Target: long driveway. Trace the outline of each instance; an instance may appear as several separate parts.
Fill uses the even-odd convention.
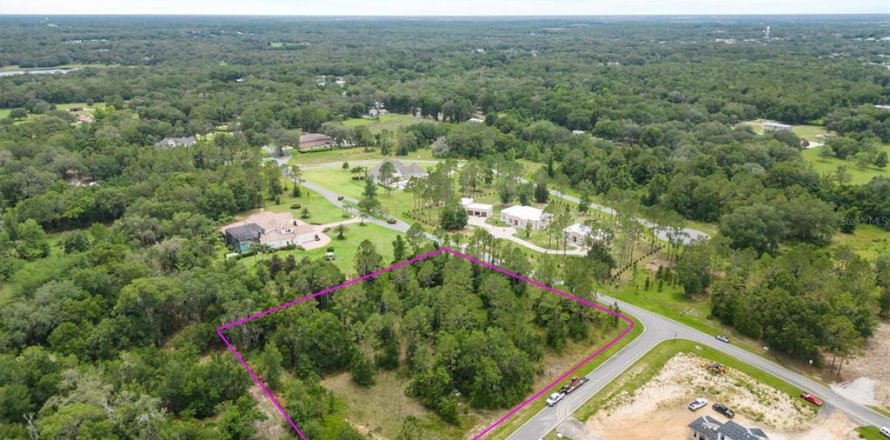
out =
[[[537,440],[542,438],[566,419],[595,394],[617,377],[658,344],[671,339],[685,339],[718,350],[752,366],[760,369],[804,390],[812,391],[825,400],[825,405],[833,407],[847,414],[854,420],[864,425],[890,426],[890,419],[865,406],[852,401],[816,382],[789,370],[773,362],[741,348],[717,341],[714,336],[706,334],[644,309],[604,295],[598,295],[603,303],[611,304],[617,302],[621,310],[635,316],[645,327],[644,332],[634,340],[588,375],[589,382],[565,398],[552,408],[544,408],[510,436],[510,440]]]

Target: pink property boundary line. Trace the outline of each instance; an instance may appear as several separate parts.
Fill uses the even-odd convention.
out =
[[[549,383],[543,388],[512,409],[481,432],[473,437],[472,440],[481,439],[509,418],[527,406],[629,334],[635,327],[634,321],[625,315],[533,280],[447,247],[442,247],[371,273],[296,299],[223,325],[216,329],[217,334],[253,380],[302,440],[308,440],[265,384],[248,364],[240,353],[222,333],[227,330],[301,303],[314,298],[332,293],[342,288],[408,265],[421,261],[442,253],[448,253],[473,263],[514,278],[576,302],[620,318],[629,324],[624,331],[576,365]]]

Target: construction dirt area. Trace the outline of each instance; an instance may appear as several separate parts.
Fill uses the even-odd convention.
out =
[[[877,327],[875,335],[866,342],[862,355],[848,360],[842,367],[839,381],[831,385],[832,389],[853,401],[870,406],[877,406],[890,409],[890,370],[887,366],[887,359],[890,359],[890,324],[884,322]]]
[[[708,415],[722,422],[727,418],[713,410],[710,405],[719,401],[733,409],[736,414],[734,421],[749,428],[758,427],[766,432],[771,440],[800,440],[857,439],[856,426],[843,413],[823,410],[817,416],[811,407],[800,399],[792,397],[733,369],[727,369],[721,374],[708,370],[709,361],[691,354],[680,353],[671,358],[657,375],[635,391],[620,393],[584,423],[583,436],[576,432],[571,435],[572,440],[628,440],[658,438],[681,439],[689,438],[689,423],[701,416]],[[687,403],[701,396],[709,401],[706,407],[695,412],[688,410]]]

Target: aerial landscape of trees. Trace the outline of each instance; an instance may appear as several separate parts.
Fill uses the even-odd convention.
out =
[[[474,256],[592,301],[598,289],[634,286],[643,256],[665,260],[652,284],[676,286],[688,301],[706,301],[715,320],[792,358],[839,370],[890,313],[890,178],[886,172],[890,121],[890,81],[882,23],[866,17],[759,17],[672,19],[345,20],[243,17],[0,17],[0,65],[5,71],[62,65],[69,73],[0,76],[0,438],[251,438],[267,418],[251,394],[251,380],[213,332],[217,326],[386,266],[433,248],[426,231]],[[462,428],[468,413],[507,409],[530,395],[546,355],[559,355],[576,343],[591,347],[616,328],[604,315],[455,258],[438,256],[228,332],[309,438],[366,439],[343,415],[343,402],[322,381],[346,373],[358,387],[372,387],[381,373],[398,373],[409,396],[433,415],[400,419],[401,440],[435,438],[433,420]],[[230,258],[218,228],[248,212],[318,195],[302,184],[302,161],[338,151],[296,153],[300,136],[323,132],[345,148],[330,170],[362,185],[353,207],[362,222],[329,230],[333,246],[349,247],[349,261],[277,255]],[[557,226],[524,237],[555,249],[568,247],[562,231],[574,215],[585,215],[607,234],[583,256],[539,255],[468,226],[462,196],[543,207]],[[405,160],[423,155],[429,176],[400,190],[389,187],[395,166],[382,167],[383,187],[366,178],[364,159]],[[759,131],[752,122],[763,119],[826,129],[818,157],[850,165],[822,173],[803,155],[804,135],[793,131]],[[384,249],[361,235],[375,217],[415,212],[417,222]],[[686,225],[708,231],[712,240],[686,244],[653,236],[652,228],[675,232]],[[194,136],[189,147],[155,146],[160,139]],[[320,213],[315,205],[292,208],[307,222]],[[851,183],[848,172],[867,169],[874,173],[860,184]],[[273,161],[287,149],[295,159],[282,166]],[[398,123],[368,114],[385,109]],[[855,247],[863,243],[884,248],[880,253]],[[387,210],[393,200],[405,201],[400,211]],[[772,39],[761,32],[772,24]]]

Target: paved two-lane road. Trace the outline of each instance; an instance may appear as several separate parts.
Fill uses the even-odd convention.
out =
[[[538,440],[554,429],[584,403],[658,344],[669,339],[686,339],[716,349],[752,366],[756,367],[804,390],[812,391],[823,399],[826,405],[842,411],[863,425],[890,426],[890,419],[860,404],[854,402],[838,394],[829,388],[789,370],[775,363],[739,347],[717,341],[714,336],[706,334],[644,309],[600,294],[599,299],[606,304],[618,303],[622,311],[635,316],[645,327],[644,332],[624,348],[601,365],[587,376],[591,381],[567,396],[558,404],[551,408],[544,408],[510,436],[510,440]]]

